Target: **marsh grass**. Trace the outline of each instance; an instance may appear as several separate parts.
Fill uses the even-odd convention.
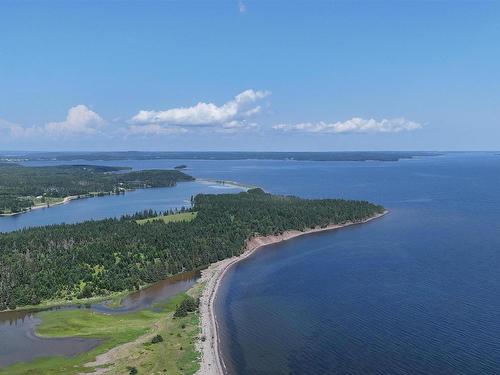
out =
[[[143,343],[138,343],[127,349],[126,355],[123,359],[109,365],[109,374],[128,374],[127,367],[136,367],[139,374],[163,373],[172,374],[193,374],[199,367],[199,354],[196,350],[195,345],[199,332],[199,317],[198,312],[188,314],[186,317],[173,319],[173,314],[177,307],[186,297],[186,293],[181,293],[166,303],[155,306],[154,310],[144,310],[131,313],[111,315],[99,313],[84,309],[76,310],[46,311],[38,314],[42,321],[36,333],[44,337],[56,337],[75,336],[87,338],[98,338],[103,340],[102,344],[90,351],[74,357],[45,357],[26,363],[19,363],[0,370],[0,374],[73,374],[93,372],[93,368],[82,366],[86,363],[94,361],[96,356],[127,342],[131,342],[146,334],[153,336],[161,335],[165,340],[152,346],[150,339]],[[193,294],[199,293],[200,286],[196,286],[188,293]]]

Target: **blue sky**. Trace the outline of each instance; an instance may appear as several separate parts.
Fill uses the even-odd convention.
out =
[[[500,135],[500,2],[472,1],[229,1],[62,2],[30,1],[0,1],[0,150],[286,150],[309,151],[365,150],[499,150]]]

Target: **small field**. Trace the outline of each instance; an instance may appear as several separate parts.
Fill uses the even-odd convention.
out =
[[[165,223],[176,222],[180,222],[182,221],[187,222],[191,221],[196,218],[197,214],[197,212],[182,212],[180,213],[179,213],[168,215],[154,217],[145,219],[137,220],[135,221],[139,224],[143,224],[148,223],[154,221],[162,221]]]

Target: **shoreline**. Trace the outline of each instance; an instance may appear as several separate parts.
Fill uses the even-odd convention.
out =
[[[48,204],[48,203],[41,204],[35,205],[23,211],[12,213],[0,213],[0,217],[5,216],[5,217],[21,215],[26,214],[38,209],[48,209],[54,206],[63,205],[71,202],[77,200],[84,199],[99,198],[113,196],[123,195],[129,192],[141,189],[156,189],[152,187],[141,187],[143,188],[129,189],[123,189],[118,193],[112,191],[110,192],[93,192],[85,194],[68,196],[65,197],[60,201]],[[171,186],[157,187],[158,188],[168,188],[176,186],[177,185]],[[180,181],[175,184],[182,182],[190,182],[188,181]]]
[[[135,293],[141,292],[160,283],[185,274],[195,272],[200,274],[206,266],[202,266],[191,271],[187,271],[171,275],[164,279],[152,283],[148,283],[140,286],[138,290],[125,290],[117,292],[113,292],[107,295],[102,295],[79,299],[77,298],[69,300],[62,299],[42,301],[39,305],[28,305],[16,306],[16,309],[10,309],[0,310],[0,316],[2,313],[29,312],[41,312],[57,308],[59,308],[96,304],[100,304],[108,302],[112,303],[117,300],[121,300]],[[200,278],[195,281],[195,285],[199,282]]]
[[[199,368],[196,374],[205,375],[226,374],[227,372],[220,346],[220,342],[218,334],[219,327],[215,310],[215,303],[220,285],[224,282],[224,277],[233,265],[252,255],[258,250],[266,246],[305,235],[342,228],[353,225],[365,223],[385,215],[389,212],[385,211],[361,221],[330,225],[323,228],[316,227],[302,231],[294,230],[285,232],[279,235],[259,236],[251,237],[245,241],[243,254],[214,263],[201,271],[201,276],[194,285],[185,293],[189,294],[198,289],[197,296],[201,295],[198,316],[199,322],[196,326],[198,331],[192,339],[194,345],[193,354],[198,357]],[[137,339],[117,346],[99,354],[94,361],[87,361],[84,367],[92,367],[97,366],[95,374],[106,373],[105,368],[100,368],[98,359],[105,359],[114,358],[115,353],[120,352],[124,349],[128,349],[141,342],[140,338],[145,338],[146,342],[150,339],[150,335],[146,334]],[[51,306],[38,306],[24,306],[15,310],[3,310],[7,312],[13,312],[25,310],[43,311],[51,308]],[[90,298],[96,302],[104,300],[113,300],[110,295]],[[82,300],[75,300],[59,304],[55,301],[55,305],[65,305],[82,304]],[[114,297],[119,298],[129,294],[129,290],[117,293]]]
[[[5,213],[0,213],[0,217],[11,217],[26,214],[39,209],[47,209],[52,207],[66,204],[76,200],[118,195],[140,189],[150,189],[153,187],[144,187],[146,188],[127,189],[121,190],[121,193],[109,192],[93,192],[85,194],[68,196],[64,197],[60,202],[37,204],[19,212]],[[190,182],[207,183],[208,183],[235,188],[240,188],[246,190],[254,188],[254,186],[250,185],[241,184],[235,181],[223,180],[199,179],[195,179]],[[157,187],[160,188],[168,188],[172,186],[166,186],[164,187]],[[188,182],[190,181],[179,181],[175,184],[182,182]]]
[[[13,213],[9,213],[5,214],[5,213],[0,214],[0,217],[5,216],[3,217],[16,216],[29,213],[35,210],[42,209],[47,209],[56,206],[63,205],[69,203],[74,200],[84,199],[98,197],[98,195],[102,193],[95,193],[96,194],[89,193],[89,194],[77,196],[78,195],[66,196],[60,201],[52,203],[46,203],[34,205],[23,211]],[[116,195],[116,193],[111,193],[105,192],[103,196],[112,195]]]
[[[32,312],[36,313],[58,308],[93,304],[106,302],[106,301],[125,297],[135,291],[122,291],[120,292],[115,292],[111,294],[103,296],[98,296],[86,298],[78,299],[67,300],[61,299],[44,301],[37,305],[26,305],[18,306],[14,309],[10,309],[0,310],[0,314],[4,313],[27,312]],[[140,290],[146,288],[151,285],[149,284],[141,288]]]
[[[384,212],[358,222],[349,222],[342,224],[332,224],[322,228],[313,228],[303,231],[293,230],[285,232],[279,235],[259,236],[251,238],[247,240],[243,253],[238,256],[222,260],[212,264],[203,271],[198,283],[204,283],[204,289],[200,298],[200,306],[199,311],[200,317],[201,333],[196,346],[201,355],[200,360],[200,368],[196,374],[199,375],[222,375],[226,373],[226,367],[220,351],[217,319],[214,308],[217,292],[224,278],[228,271],[233,265],[250,256],[263,247],[305,235],[338,229],[354,225],[363,224],[384,216],[390,211],[386,210]]]

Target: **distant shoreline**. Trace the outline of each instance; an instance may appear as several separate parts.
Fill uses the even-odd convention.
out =
[[[49,203],[40,204],[32,206],[25,210],[19,212],[9,213],[1,213],[0,216],[15,216],[31,212],[31,211],[39,209],[50,208],[50,207],[64,204],[68,203],[72,200],[95,197],[93,196],[68,196],[61,199],[63,200],[60,201],[49,204]]]
[[[201,356],[200,368],[196,374],[201,375],[221,375],[226,373],[226,367],[220,351],[220,339],[218,335],[218,323],[214,308],[215,301],[217,297],[217,292],[227,272],[233,265],[250,256],[263,247],[301,236],[309,234],[333,230],[359,224],[363,224],[386,215],[388,210],[358,222],[350,222],[342,224],[333,224],[323,228],[313,228],[303,231],[294,230],[285,232],[279,235],[259,236],[249,239],[246,243],[244,252],[241,255],[220,261],[211,265],[203,271],[199,283],[206,283],[200,301],[200,314],[201,334],[197,346]]]
[[[96,193],[91,193],[79,195],[66,196],[60,201],[52,203],[47,203],[34,205],[23,211],[12,213],[5,214],[5,213],[0,214],[0,217],[5,216],[5,217],[14,216],[30,213],[34,210],[43,209],[47,209],[52,207],[61,205],[69,203],[74,200],[94,198],[98,197],[102,197],[116,195],[120,195],[114,192],[94,192]],[[128,190],[121,191],[124,193],[127,191],[133,191],[133,188]]]
[[[391,162],[418,157],[428,157],[444,155],[442,151],[400,151],[304,151],[300,152],[280,151],[165,151],[148,152],[140,151],[126,151],[112,152],[108,151],[84,152],[0,152],[0,162],[14,163],[31,162],[51,162],[88,161],[92,162],[99,161],[103,162],[110,161],[137,160],[164,160],[223,161],[252,160],[314,161],[323,162],[367,161],[372,160],[385,162],[390,160]]]
[[[23,211],[11,213],[0,213],[0,217],[8,217],[20,215],[29,213],[35,210],[48,208],[69,203],[74,200],[108,196],[119,195],[114,192],[95,192],[93,193],[83,194],[79,196],[75,195],[65,197],[60,201],[52,203],[47,203],[35,205]],[[180,181],[176,183],[187,182],[210,183],[235,188],[239,188],[247,190],[255,188],[255,186],[244,184],[239,183],[234,181],[225,180],[205,179],[198,179],[198,178],[192,181]],[[126,189],[121,191],[120,195],[121,194],[132,191],[136,190],[138,189]],[[143,189],[150,189],[153,187],[140,188]],[[163,186],[158,188],[164,188]]]

